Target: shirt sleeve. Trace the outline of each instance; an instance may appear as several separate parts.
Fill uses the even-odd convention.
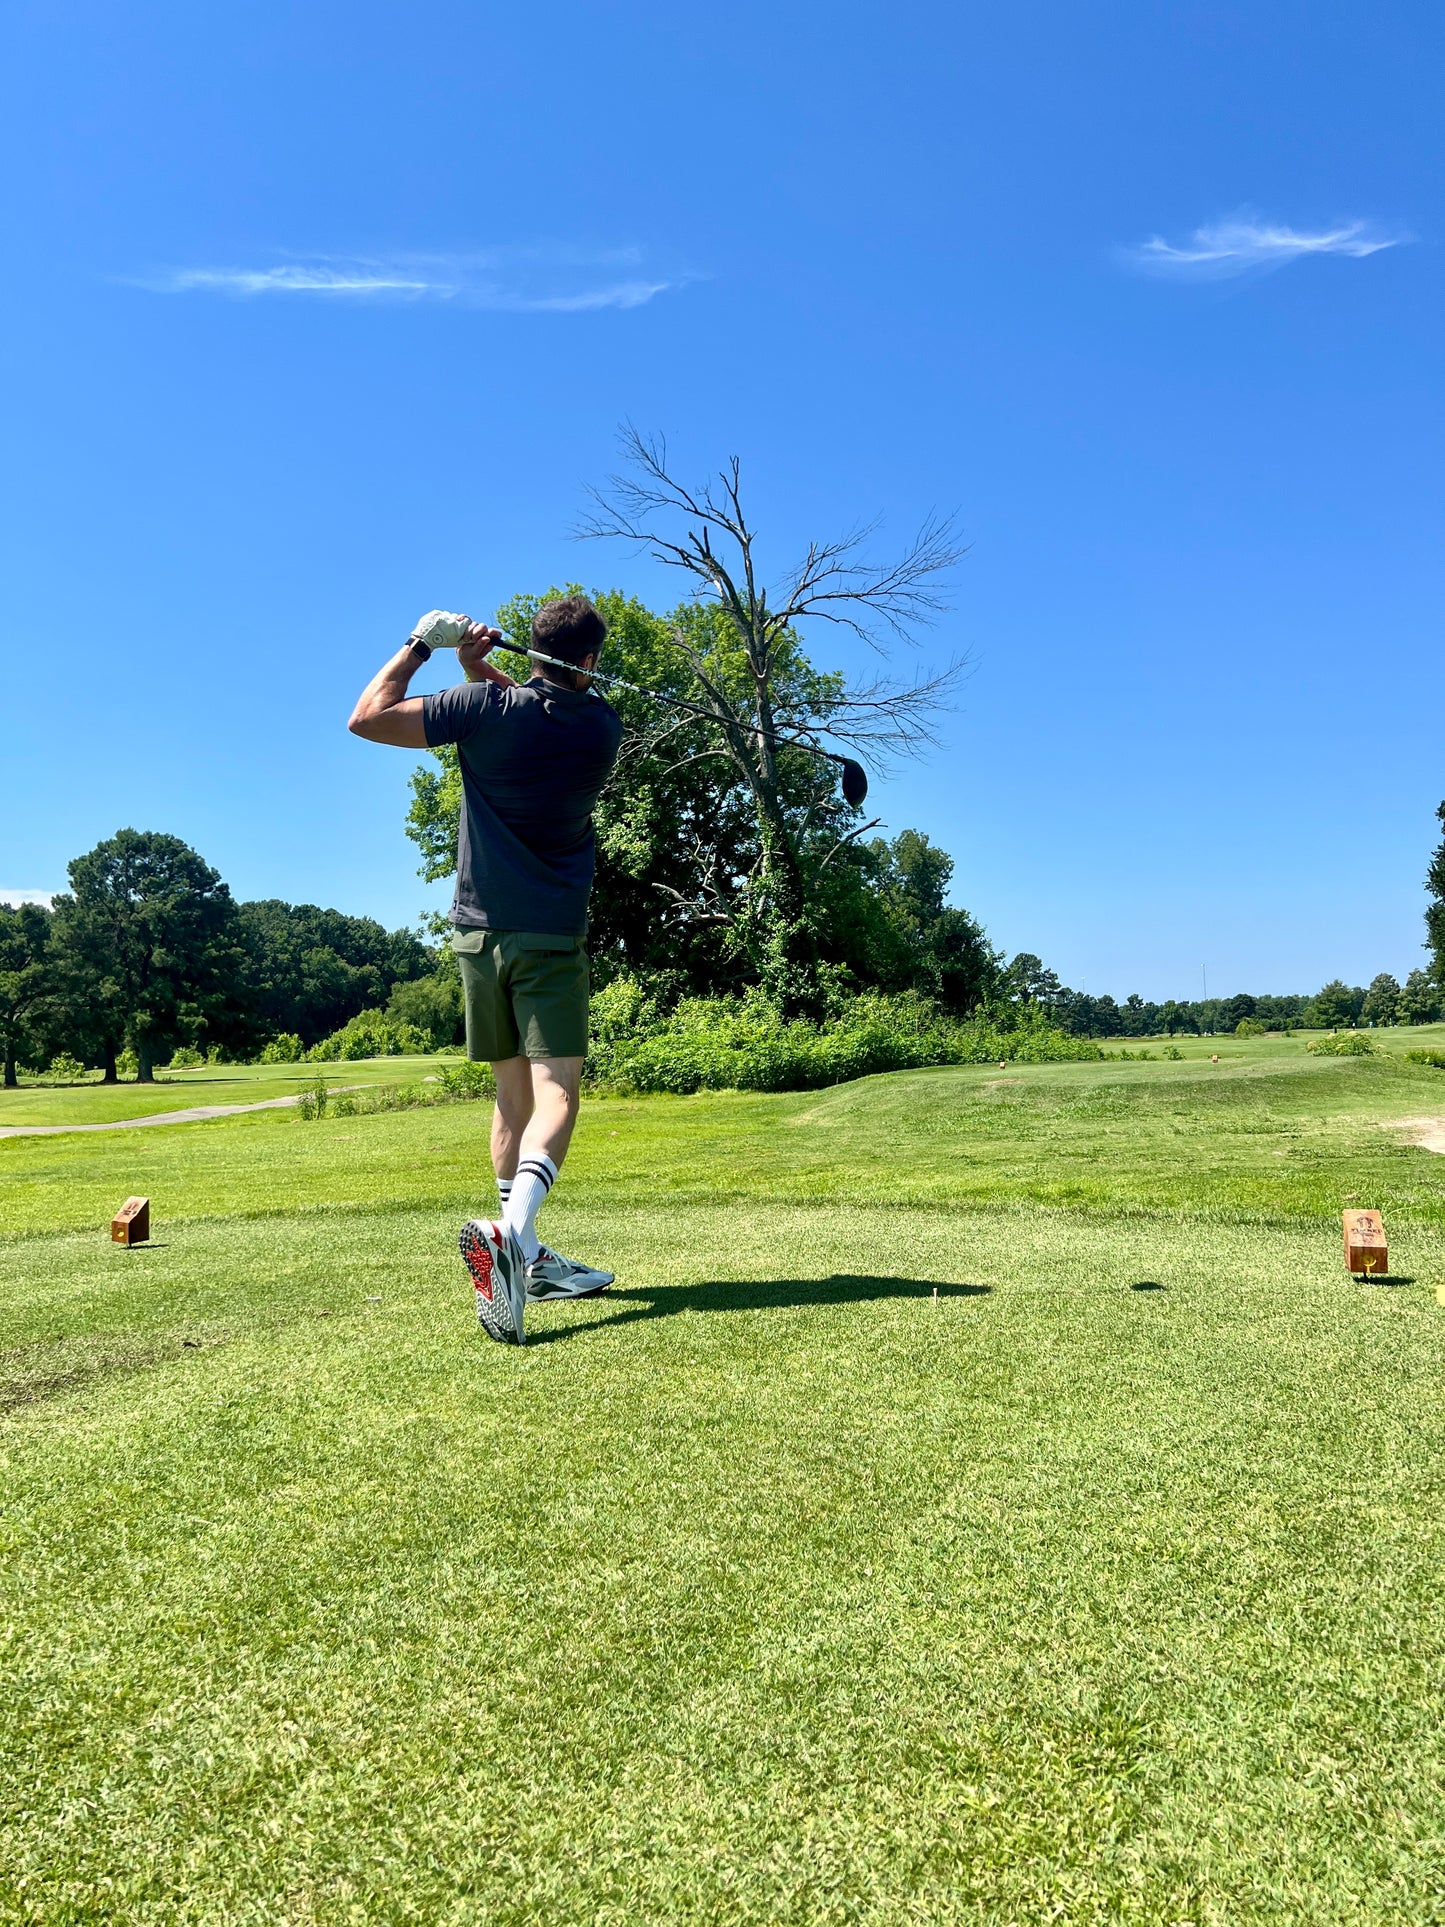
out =
[[[431,747],[462,742],[473,736],[498,714],[502,692],[499,685],[486,680],[474,683],[466,682],[423,697],[423,724],[427,745]]]

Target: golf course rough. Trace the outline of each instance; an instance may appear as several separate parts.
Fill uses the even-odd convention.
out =
[[[560,1248],[617,1266],[618,1287],[588,1304],[530,1309],[524,1351],[482,1342],[454,1247],[458,1220],[487,1198],[483,1109],[471,1105],[303,1124],[290,1112],[1,1145],[0,1918],[17,1921],[1429,1922],[1445,1919],[1442,1562],[1445,1166],[1397,1124],[1445,1112],[1445,1076],[1399,1055],[1330,1060],[1269,1038],[1167,1061],[936,1070],[794,1096],[594,1102],[543,1225]],[[1391,1282],[1352,1282],[1340,1259],[1340,1211],[1351,1202],[1385,1211]],[[111,1247],[108,1217],[129,1192],[152,1198],[152,1243]]]

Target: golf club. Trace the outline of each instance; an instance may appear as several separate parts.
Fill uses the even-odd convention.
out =
[[[765,737],[776,746],[796,747],[809,754],[838,763],[842,772],[841,785],[845,799],[854,807],[861,806],[868,794],[868,777],[862,766],[854,759],[819,747],[799,738],[762,731],[754,725],[742,725],[754,736]],[[709,709],[631,682],[612,674],[594,670],[586,673],[594,680],[639,694],[656,702],[707,720],[719,720]],[[529,649],[503,642],[493,644],[493,648],[576,673],[578,665]]]

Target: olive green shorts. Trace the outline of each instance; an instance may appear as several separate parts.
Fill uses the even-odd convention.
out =
[[[584,938],[537,933],[456,928],[452,937],[464,989],[467,1052],[469,1059],[494,1062],[511,1058],[584,1057],[588,1048],[589,964]]]

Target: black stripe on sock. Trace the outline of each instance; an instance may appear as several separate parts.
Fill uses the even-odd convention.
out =
[[[543,1182],[544,1190],[549,1191],[553,1182],[553,1176],[546,1166],[539,1163],[528,1160],[519,1165],[517,1174],[519,1178],[524,1174],[529,1174],[537,1177]]]

